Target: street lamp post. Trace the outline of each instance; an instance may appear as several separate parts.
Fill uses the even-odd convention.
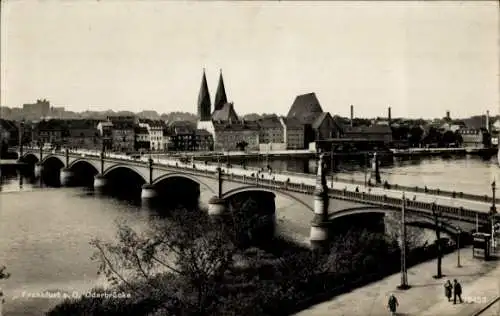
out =
[[[398,289],[405,290],[410,288],[408,282],[406,262],[406,219],[405,217],[406,199],[404,192],[402,197],[401,216],[401,229],[400,227],[401,233],[401,283],[398,287]]]
[[[497,248],[496,247],[495,233],[495,229],[494,224],[495,226],[495,221],[494,219],[497,212],[496,209],[496,180],[494,180],[491,185],[492,193],[492,205],[490,211],[491,231],[491,244],[493,249]]]
[[[330,171],[331,173],[331,186],[333,190],[334,178],[334,160],[333,149],[333,145],[332,145],[330,153],[331,159]]]

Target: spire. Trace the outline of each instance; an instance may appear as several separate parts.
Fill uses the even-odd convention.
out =
[[[198,116],[200,121],[206,121],[210,120],[211,116],[211,102],[207,82],[205,71],[205,69],[203,69],[203,73],[201,85],[198,97]]]
[[[222,70],[220,70],[220,73],[218,85],[214,101],[214,111],[219,110],[222,108],[225,103],[227,103],[227,99],[225,89],[222,73]]]

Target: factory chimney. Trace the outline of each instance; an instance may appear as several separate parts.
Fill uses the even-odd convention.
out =
[[[354,112],[354,108],[352,104],[350,107],[350,126],[353,127]]]
[[[489,110],[487,110],[486,113],[486,128],[489,133],[490,131],[490,123]]]
[[[388,124],[391,125],[392,118],[391,115],[391,108],[389,105],[388,110]]]

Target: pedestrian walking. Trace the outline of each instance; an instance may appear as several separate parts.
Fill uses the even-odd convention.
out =
[[[390,311],[392,316],[395,316],[397,308],[399,305],[397,298],[393,295],[395,294],[391,294],[388,300],[388,302],[387,306],[389,310]]]
[[[452,293],[453,289],[453,286],[450,280],[447,280],[447,281],[444,286],[445,290],[445,295],[450,303],[451,300]]]
[[[452,304],[456,304],[457,298],[458,297],[460,303],[463,303],[463,301],[461,297],[462,291],[462,287],[460,283],[455,279],[454,280],[453,289],[454,301],[453,299],[454,303]]]

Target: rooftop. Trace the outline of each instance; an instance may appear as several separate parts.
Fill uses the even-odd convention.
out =
[[[306,93],[308,94],[299,95],[296,97],[287,115],[288,118],[293,117],[297,118],[301,123],[306,124],[311,124],[315,121],[319,114],[323,113],[323,110],[315,93]]]

